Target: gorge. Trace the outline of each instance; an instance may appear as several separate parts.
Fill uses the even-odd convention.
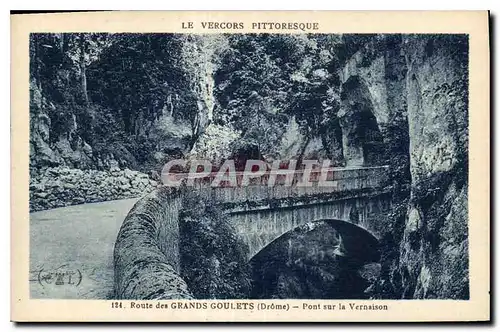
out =
[[[124,222],[117,239],[114,256],[115,298],[242,298],[291,297],[443,299],[468,299],[468,40],[466,35],[383,35],[247,34],[205,35],[139,34],[81,34],[32,34],[30,42],[31,61],[30,82],[30,210],[35,211],[62,206],[147,195],[136,204]],[[251,255],[240,237],[250,236],[251,228],[237,234],[237,225],[245,223],[241,213],[229,213],[230,205],[211,204],[201,191],[192,198],[158,186],[161,169],[168,160],[179,159],[207,159],[216,164],[231,158],[243,164],[248,159],[258,159],[270,164],[277,160],[331,160],[338,169],[386,167],[384,173],[365,177],[380,182],[373,203],[363,203],[363,191],[345,190],[354,195],[335,207],[324,207],[325,214],[303,213],[289,218],[300,223],[254,248]],[[327,220],[364,221],[364,210],[381,212],[370,220],[380,220],[383,227],[371,232],[377,240],[377,250],[346,256],[339,243],[342,233]],[[251,220],[270,220],[278,217],[256,213]],[[346,294],[347,284],[356,285]],[[201,283],[197,276],[207,276]]]

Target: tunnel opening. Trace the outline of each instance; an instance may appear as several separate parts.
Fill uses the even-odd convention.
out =
[[[370,93],[365,83],[357,76],[352,76],[343,84],[341,96],[343,107],[341,122],[344,156],[347,166],[372,166],[384,164],[385,156],[385,148],[384,139],[374,112],[375,109],[371,99]]]
[[[380,271],[380,256],[378,240],[368,231],[352,223],[335,219],[324,219],[301,225],[277,238],[252,257],[250,261],[253,283],[251,294],[251,298],[258,299],[284,298],[347,299],[365,299],[369,297],[365,291],[376,279]]]

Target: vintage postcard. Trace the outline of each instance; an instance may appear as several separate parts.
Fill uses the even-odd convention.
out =
[[[15,321],[288,322],[343,322],[486,321],[490,319],[489,112],[489,12],[180,12],[102,12],[12,15],[12,226],[11,319]]]

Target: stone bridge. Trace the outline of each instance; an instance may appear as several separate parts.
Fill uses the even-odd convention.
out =
[[[249,259],[277,238],[303,224],[324,219],[335,219],[347,221],[365,229],[378,239],[384,228],[382,217],[389,208],[389,194],[385,190],[387,166],[379,167],[355,167],[334,169],[331,177],[327,180],[332,181],[329,186],[319,186],[319,181],[312,181],[311,187],[299,186],[266,186],[266,183],[255,184],[247,187],[217,187],[213,188],[201,185],[197,189],[200,195],[213,202],[220,202],[220,207],[228,214],[232,224],[241,237],[249,246]]]
[[[249,246],[249,260],[274,240],[304,224],[327,219],[337,222],[332,227],[338,230],[342,238],[373,243],[382,235],[385,228],[384,217],[390,206],[390,195],[386,186],[387,165],[376,167],[354,167],[333,169],[328,178],[330,185],[322,187],[317,181],[313,181],[311,186],[267,186],[261,181],[245,187],[209,187],[202,181],[195,183],[195,187],[169,188],[162,188],[141,199],[130,212],[123,224],[116,242],[114,255],[115,269],[115,297],[126,299],[154,299],[189,298],[190,294],[186,284],[179,276],[179,236],[178,215],[182,207],[183,197],[188,191],[195,191],[201,196],[219,206],[229,217],[234,227],[241,237]],[[356,244],[346,243],[348,247],[355,249]]]

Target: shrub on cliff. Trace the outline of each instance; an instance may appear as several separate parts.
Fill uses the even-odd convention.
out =
[[[211,299],[215,298],[222,299],[248,298],[251,286],[250,270],[246,262],[248,248],[238,236],[226,217],[210,202],[206,201],[197,195],[187,197],[183,204],[184,208],[179,215],[180,239],[181,275],[188,285],[190,290],[195,297],[201,299]]]

